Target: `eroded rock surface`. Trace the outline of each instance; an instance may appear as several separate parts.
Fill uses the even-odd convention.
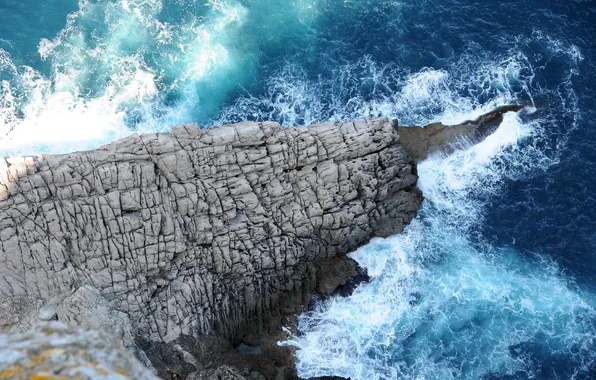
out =
[[[28,379],[53,380],[88,379],[122,380],[131,379],[158,380],[157,376],[143,365],[111,335],[102,332],[85,330],[80,328],[70,328],[59,322],[47,322],[22,333],[0,334],[0,379],[23,380]]]
[[[510,112],[518,112],[525,107],[521,105],[503,105],[473,120],[469,120],[457,125],[450,126],[439,122],[427,125],[423,127],[417,126],[399,128],[400,142],[408,152],[415,163],[426,158],[431,152],[440,151],[447,153],[452,152],[461,142],[465,145],[471,141],[476,142],[482,139],[492,132],[501,122],[505,113]]]
[[[58,319],[73,325],[109,331],[143,359],[144,351],[158,370],[183,376],[203,368],[200,337],[224,337],[233,342],[280,327],[280,314],[298,311],[298,305],[306,305],[317,283],[317,262],[342,255],[360,246],[373,237],[397,233],[416,216],[421,199],[411,161],[390,119],[373,120],[285,129],[274,123],[246,123],[201,130],[191,125],[175,127],[171,134],[135,135],[90,152],[0,159],[0,328],[13,331],[27,329],[38,319]]]

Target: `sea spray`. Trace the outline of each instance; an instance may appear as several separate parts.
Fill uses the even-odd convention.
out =
[[[402,124],[422,124],[434,121],[457,123],[485,112],[507,100],[533,102],[535,70],[543,70],[545,64],[558,59],[582,58],[578,51],[543,33],[506,42],[507,50],[499,53],[468,51],[459,56],[450,56],[438,66],[412,66],[408,54],[408,44],[397,40],[383,49],[363,54],[347,49],[352,34],[331,21],[332,14],[370,33],[384,35],[382,29],[372,28],[371,18],[388,21],[386,27],[400,36],[407,31],[396,21],[428,6],[385,1],[370,8],[366,2],[322,3],[296,0],[280,4],[268,1],[211,0],[206,2],[170,0],[87,1],[81,0],[76,11],[66,16],[65,25],[56,35],[42,38],[38,45],[38,61],[22,63],[22,57],[12,56],[9,49],[0,51],[0,150],[4,155],[61,152],[93,148],[134,132],[145,133],[168,131],[173,125],[190,122],[212,125],[248,120],[274,120],[288,126],[380,116],[397,117]],[[540,46],[539,54],[534,50],[537,42]],[[575,63],[564,63],[573,69]]]
[[[362,54],[348,48],[352,32],[335,24],[332,15],[373,35],[385,36],[383,29],[372,28],[371,19],[383,20],[395,36],[407,37],[407,28],[397,22],[426,10],[427,5],[385,2],[369,7],[365,1],[334,3],[296,0],[280,4],[268,1],[211,0],[206,2],[173,0],[125,1],[114,2],[81,0],[76,11],[66,16],[65,27],[55,35],[42,38],[38,47],[39,61],[22,63],[21,57],[11,57],[9,49],[0,55],[0,92],[0,150],[5,154],[65,152],[95,147],[134,132],[146,133],[168,131],[173,125],[189,122],[212,125],[244,120],[274,120],[288,126],[375,116],[398,117],[403,124],[421,124],[432,121],[455,123],[487,111],[507,98],[530,101],[535,70],[555,56],[567,56],[567,46],[543,33],[506,42],[507,51],[499,53],[468,51],[459,56],[450,56],[438,66],[412,66],[407,41],[394,40],[377,54]],[[537,55],[532,45],[537,41],[551,49]]]
[[[402,125],[423,125],[437,120],[453,125],[508,102],[527,105],[522,121],[509,114],[495,135],[482,144],[449,157],[433,156],[419,166],[420,184],[427,196],[419,217],[402,235],[375,241],[352,254],[373,276],[371,284],[359,288],[351,299],[333,299],[301,319],[303,334],[294,343],[299,345],[300,374],[341,374],[358,378],[593,378],[593,300],[583,286],[594,286],[593,163],[593,68],[594,12],[587,1],[509,3],[505,6],[461,1],[332,1],[208,0],[44,1],[2,1],[0,33],[0,150],[2,154],[59,153],[92,148],[133,132],[163,132],[182,122],[197,122],[207,126],[246,120],[272,120],[288,126],[380,116],[397,117]],[[569,274],[583,272],[585,277],[576,280]],[[566,142],[575,138],[572,152]]]
[[[258,78],[259,51],[284,47],[283,38],[274,43],[273,38],[290,37],[298,33],[307,41],[310,27],[316,22],[316,7],[306,6],[299,0],[282,6],[270,2],[247,4],[233,0],[211,0],[206,2],[157,0],[97,1],[80,0],[77,11],[67,15],[66,25],[54,38],[42,38],[38,47],[39,62],[35,65],[19,65],[6,50],[0,50],[0,77],[3,81],[0,90],[0,149],[5,154],[61,152],[92,148],[135,132],[160,132],[180,123],[210,120],[232,91],[251,84]],[[263,16],[272,18],[267,25],[257,25]]]
[[[487,198],[498,191],[501,180],[507,176],[523,175],[515,161],[523,161],[525,171],[541,169],[535,166],[551,164],[538,150],[524,150],[529,140],[536,142],[542,132],[537,122],[524,123],[514,113],[508,113],[496,131],[482,142],[448,156],[435,155],[418,165],[419,184],[425,195],[425,201],[419,217],[400,235],[384,239],[375,239],[350,256],[367,268],[372,278],[371,283],[360,286],[350,298],[336,298],[320,303],[314,311],[303,314],[299,319],[299,335],[287,343],[297,347],[298,373],[303,378],[332,375],[355,379],[472,379],[508,376],[547,378],[552,373],[564,376],[585,375],[596,358],[596,315],[594,299],[571,286],[553,261],[540,255],[525,258],[509,248],[490,246],[476,235],[476,226],[482,222],[482,210]],[[556,361],[544,360],[549,357],[575,364],[563,370]]]
[[[309,78],[306,71],[293,63],[288,62],[266,81],[266,93],[260,96],[245,95],[238,98],[233,105],[223,108],[215,124],[222,124],[248,120],[277,120],[285,126],[302,125],[330,121],[342,121],[367,117],[388,116],[398,118],[401,125],[417,125],[440,121],[449,124],[457,124],[477,117],[508,101],[518,98],[531,99],[531,93],[527,87],[532,80],[532,68],[523,54],[512,56],[475,61],[466,56],[444,69],[434,69],[426,68],[414,73],[395,63],[379,64],[369,56],[336,68],[326,77]]]

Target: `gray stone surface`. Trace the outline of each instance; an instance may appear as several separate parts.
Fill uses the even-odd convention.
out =
[[[213,370],[201,371],[193,372],[187,376],[186,380],[246,380],[249,378],[243,375],[238,369],[231,366],[224,365],[217,368]]]
[[[317,283],[316,262],[342,255],[367,242],[372,237],[398,233],[414,218],[422,198],[415,185],[417,178],[391,119],[376,119],[332,125],[328,124],[285,129],[274,123],[246,123],[201,130],[191,125],[175,127],[171,134],[134,135],[93,151],[58,155],[0,159],[0,329],[17,331],[28,328],[38,319],[58,319],[71,324],[110,332],[133,350],[142,348],[157,367],[168,365],[172,371],[185,375],[199,368],[193,339],[218,335],[231,339],[279,328],[281,314],[298,310],[296,305],[305,305]]]
[[[56,321],[42,323],[23,333],[4,334],[0,333],[0,379],[22,380],[43,380],[98,379],[112,380],[137,379],[149,380],[158,379],[156,375],[144,366],[127,350],[109,334],[96,331],[90,331],[79,328],[69,328],[64,324]]]
[[[316,265],[317,273],[317,282],[316,291],[323,294],[332,294],[339,286],[344,285],[358,274],[356,262],[346,256],[339,257],[328,259],[318,261]]]
[[[503,114],[507,112],[518,112],[525,107],[521,105],[505,105],[496,108],[474,120],[468,120],[458,125],[450,126],[439,122],[430,124],[423,127],[417,126],[399,128],[400,142],[412,158],[415,163],[427,157],[427,155],[436,151],[448,153],[458,148],[459,145],[467,145],[481,140],[493,131],[501,122],[503,118]]]

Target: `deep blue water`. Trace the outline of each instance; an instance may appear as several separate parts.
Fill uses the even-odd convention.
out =
[[[0,0],[0,149],[5,155],[89,149],[130,133],[168,130],[172,125],[187,122],[214,125],[243,120],[276,120],[288,126],[384,115],[399,118],[402,124],[422,124],[440,120],[454,124],[501,104],[520,102],[531,105],[519,117],[511,114],[488,141],[448,157],[432,157],[420,165],[420,185],[427,196],[419,217],[402,235],[373,241],[353,255],[372,274],[372,282],[359,288],[351,298],[329,300],[300,319],[301,334],[289,342],[298,346],[298,366],[301,376],[338,375],[361,379],[570,379],[596,379],[596,174],[596,65],[596,1],[364,0],[200,0],[46,0]]]

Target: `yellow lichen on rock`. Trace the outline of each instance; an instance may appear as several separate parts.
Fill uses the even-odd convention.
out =
[[[32,374],[29,378],[29,380],[59,380],[66,379],[63,377],[58,377],[54,375],[49,374],[42,372],[40,373],[36,373]]]
[[[39,325],[30,330],[20,334],[0,335],[0,380],[88,380],[100,378],[119,379],[137,379],[158,380],[153,372],[144,366],[113,337],[104,333],[76,328],[69,328],[60,322],[51,322]]]
[[[25,372],[25,368],[21,366],[9,366],[5,368],[0,370],[0,379],[11,379]]]

